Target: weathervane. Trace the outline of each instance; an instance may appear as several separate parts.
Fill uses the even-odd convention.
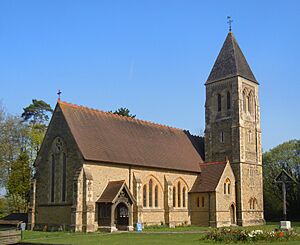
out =
[[[229,25],[229,32],[233,31],[232,30],[232,25],[233,19],[232,21],[231,16],[227,16],[227,22]]]
[[[61,93],[62,93],[60,89],[59,89],[57,93],[58,97],[58,102],[60,102],[61,97]]]

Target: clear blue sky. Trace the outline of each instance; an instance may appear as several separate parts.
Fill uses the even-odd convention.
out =
[[[300,112],[299,107],[300,73],[300,1],[196,1],[183,0],[135,1],[80,1],[72,0],[26,1],[0,0],[0,99],[10,113],[19,115],[23,108],[29,104],[32,98],[42,99],[54,106],[57,99],[56,93],[59,88],[63,91],[62,100],[104,110],[113,110],[121,106],[127,107],[139,118],[190,130],[194,135],[204,131],[204,122],[205,82],[228,31],[226,16],[231,15],[233,19],[233,31],[260,85],[260,96],[263,137],[263,148],[266,150],[289,139],[300,138]]]

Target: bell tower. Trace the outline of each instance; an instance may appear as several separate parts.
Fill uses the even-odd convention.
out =
[[[243,226],[260,224],[264,223],[263,208],[262,163],[261,138],[260,117],[260,110],[258,98],[258,83],[249,66],[231,30],[228,34],[205,85],[206,89],[205,118],[205,162],[224,161],[227,157],[230,162],[236,178],[236,204],[237,224]]]

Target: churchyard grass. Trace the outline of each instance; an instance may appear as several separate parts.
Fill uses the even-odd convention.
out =
[[[190,244],[192,245],[223,244],[218,242],[206,241],[200,240],[200,239],[205,231],[211,229],[207,227],[185,226],[187,227],[178,227],[171,229],[167,227],[148,227],[141,233],[132,232],[116,233],[80,233],[58,232],[47,232],[25,231],[23,241],[33,243],[63,244],[105,245],[105,244],[120,245],[142,244],[149,245],[161,244],[165,245]],[[299,245],[300,241],[291,241],[269,242],[255,242],[255,244],[264,245]],[[278,223],[268,223],[268,225],[262,226],[248,227],[244,229],[256,230],[259,229],[271,231],[278,227]],[[300,233],[300,222],[297,223],[293,222],[293,226],[296,231]],[[248,244],[246,243],[233,243],[236,244]]]

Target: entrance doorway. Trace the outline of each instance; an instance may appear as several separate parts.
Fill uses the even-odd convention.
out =
[[[233,204],[230,206],[230,212],[231,224],[234,225],[236,224],[235,212],[235,208]]]
[[[129,224],[129,216],[128,207],[122,202],[118,204],[116,208],[116,224],[118,229],[121,230],[127,230],[127,228]]]

